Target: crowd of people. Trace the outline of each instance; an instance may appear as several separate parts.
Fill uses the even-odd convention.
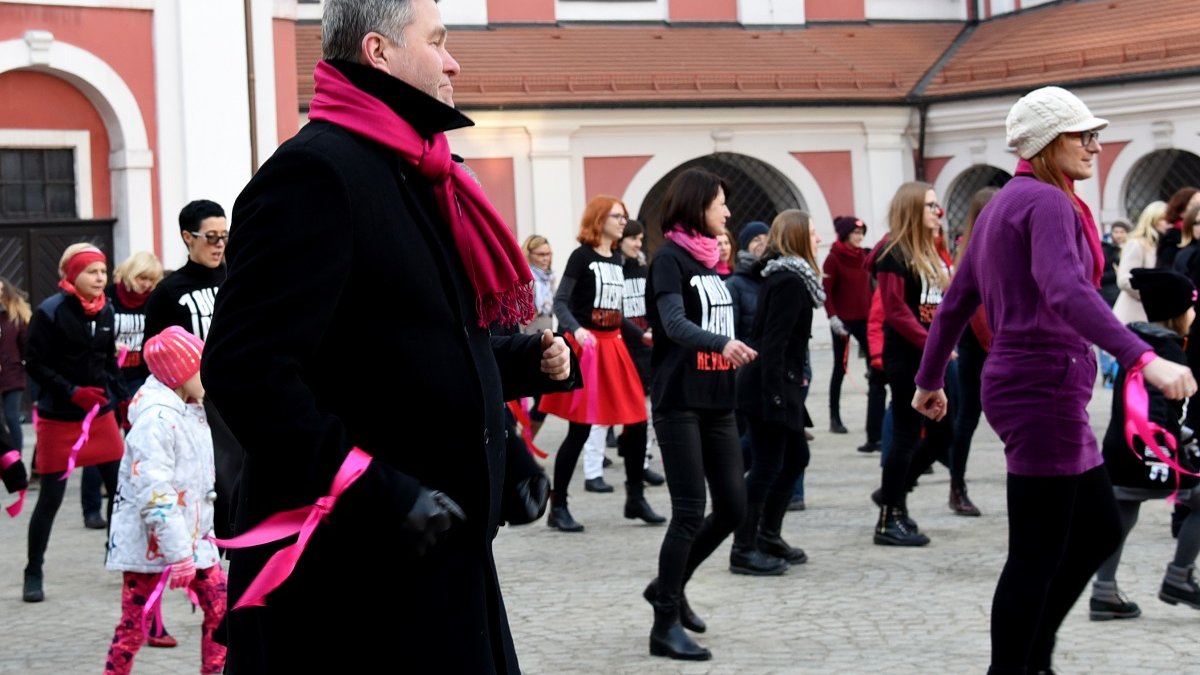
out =
[[[80,469],[85,525],[107,531],[105,567],[122,575],[121,608],[104,672],[129,673],[140,647],[176,645],[153,606],[168,589],[186,589],[203,611],[201,673],[364,671],[402,651],[411,669],[479,673],[520,672],[491,547],[499,528],[539,521],[560,532],[582,533],[567,497],[581,455],[586,491],[605,493],[603,435],[612,428],[625,474],[623,517],[660,528],[661,544],[643,596],[653,609],[648,653],[684,661],[713,658],[693,637],[710,629],[686,599],[690,577],[731,537],[729,572],[755,576],[782,575],[809,555],[783,538],[783,521],[803,500],[813,425],[808,409],[814,317],[825,311],[834,358],[828,395],[830,433],[848,434],[841,393],[856,342],[868,386],[861,452],[881,455],[873,544],[911,548],[931,541],[908,511],[907,496],[936,461],[950,468],[949,508],[958,515],[980,517],[965,488],[967,457],[982,414],[1003,443],[1007,463],[1008,557],[992,598],[990,673],[1050,673],[1059,624],[1089,584],[1092,620],[1131,619],[1141,611],[1116,585],[1121,549],[1144,500],[1174,501],[1176,553],[1165,569],[1159,599],[1200,609],[1194,571],[1200,540],[1196,305],[1200,274],[1200,191],[1189,187],[1144,208],[1133,225],[1114,223],[1105,239],[1074,183],[1091,178],[1106,122],[1066,89],[1044,86],[1018,99],[1005,122],[1008,143],[1019,155],[1012,180],[974,195],[960,239],[950,240],[935,186],[916,180],[897,186],[876,245],[863,246],[868,224],[850,213],[833,219],[834,243],[820,262],[821,225],[801,209],[784,209],[768,222],[729,223],[736,196],[722,175],[692,167],[672,177],[657,222],[637,222],[618,196],[595,194],[583,208],[576,247],[558,272],[548,238],[534,234],[520,245],[469,169],[451,152],[444,132],[471,124],[453,105],[454,61],[435,0],[327,0],[309,123],[264,163],[233,204],[234,239],[222,206],[196,199],[178,214],[187,260],[170,272],[151,252],[135,253],[109,273],[106,253],[84,241],[65,248],[57,293],[31,306],[21,289],[0,278],[0,474],[9,493],[26,491],[31,479],[22,453],[21,396],[30,390],[36,440],[30,463],[39,490],[29,523],[23,600],[46,601],[45,558],[69,475]],[[1086,409],[1098,377],[1113,388],[1113,417],[1101,444],[1089,426]],[[531,446],[548,415],[568,426],[547,474]],[[378,562],[387,570],[367,594],[330,582]],[[670,517],[654,512],[644,490],[666,484]],[[656,251],[642,250],[651,228],[664,238]],[[656,447],[666,476],[651,471],[647,454]],[[296,643],[344,647],[297,650]]]

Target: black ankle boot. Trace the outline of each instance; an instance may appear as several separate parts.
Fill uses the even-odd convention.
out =
[[[980,510],[972,503],[967,494],[967,490],[965,484],[965,480],[952,478],[951,481],[948,505],[955,514],[963,516],[976,517],[981,515]]]
[[[683,627],[695,633],[704,633],[706,630],[706,623],[697,615],[693,611],[689,604],[685,593],[681,593],[679,605],[680,622]],[[656,578],[650,582],[643,593],[643,597],[652,605],[657,601],[658,595],[658,579]]]
[[[840,411],[835,409],[830,411],[830,429],[831,433],[840,434],[845,434],[849,432],[842,422],[840,418]]]
[[[878,545],[911,546],[923,546],[929,543],[929,538],[925,535],[920,533],[908,517],[906,509],[900,506],[885,505],[880,508],[879,519],[876,526],[874,536],[874,543]]]
[[[640,481],[625,483],[627,496],[624,508],[624,517],[628,519],[640,519],[649,524],[661,524],[666,522],[666,518],[654,512],[644,497],[644,483]]]
[[[756,548],[740,549],[735,546],[731,551],[730,560],[730,569],[731,573],[755,576],[778,576],[787,572],[789,565],[786,560],[764,553]]]
[[[44,600],[43,584],[43,577],[41,573],[32,573],[27,570],[24,574],[23,594],[22,598],[24,602],[31,603],[40,602]]]
[[[668,657],[679,660],[711,660],[711,652],[697,644],[685,631],[680,621],[679,600],[660,596],[654,604],[654,622],[649,640],[649,651],[651,655]]]
[[[802,549],[790,546],[781,536],[782,521],[787,511],[791,496],[785,492],[780,495],[774,494],[768,495],[767,501],[764,505],[757,534],[756,547],[761,551],[769,555],[786,560],[790,564],[803,564],[809,559]]]
[[[573,518],[567,507],[567,503],[566,498],[558,498],[553,495],[551,497],[551,508],[547,517],[547,525],[564,532],[580,532],[584,530],[584,526]]]

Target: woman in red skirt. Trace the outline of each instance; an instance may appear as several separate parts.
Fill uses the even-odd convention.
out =
[[[625,462],[627,496],[624,509],[624,517],[659,525],[666,519],[654,512],[644,498],[643,466],[646,449],[647,419],[644,389],[622,337],[624,290],[623,258],[616,248],[629,217],[624,203],[615,197],[602,194],[591,199],[585,208],[577,238],[581,245],[571,253],[554,299],[554,309],[561,330],[578,357],[584,386],[572,392],[544,394],[538,409],[569,421],[569,432],[556,452],[550,513],[546,524],[567,533],[584,530],[567,509],[568,485],[592,425],[624,425],[624,431],[619,440],[619,451]]]
[[[61,291],[42,302],[34,313],[29,328],[25,371],[39,384],[35,430],[37,439],[34,467],[41,476],[38,499],[30,521],[28,540],[28,562],[24,572],[23,601],[38,602],[43,601],[43,563],[53,522],[64,496],[68,467],[98,466],[109,495],[108,514],[112,509],[112,495],[116,494],[117,472],[125,445],[113,412],[117,404],[128,399],[117,372],[113,308],[106,303],[107,265],[106,255],[92,244],[81,243],[68,246],[59,264]],[[76,452],[72,449],[86,431],[86,441]]]

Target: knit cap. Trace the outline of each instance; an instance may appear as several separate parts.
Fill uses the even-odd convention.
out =
[[[854,216],[839,216],[834,219],[834,227],[839,241],[845,241],[856,228],[862,228],[865,233],[867,227],[862,220],[858,219]]]
[[[760,235],[765,235],[769,233],[769,228],[767,224],[761,221],[751,221],[743,226],[737,237],[738,249],[742,251],[746,251],[751,241],[756,237]]]
[[[177,389],[199,371],[204,343],[201,339],[178,326],[170,326],[147,341],[143,347],[142,355],[151,373],[168,388]]]
[[[1172,270],[1155,268],[1133,268],[1131,272],[1130,285],[1139,292],[1148,321],[1156,322],[1166,321],[1184,314],[1197,300],[1197,290],[1188,277]]]
[[[1104,129],[1109,121],[1094,116],[1083,102],[1072,93],[1059,87],[1048,86],[1034,90],[1017,101],[1010,110],[1006,120],[1007,145],[1016,149],[1021,158],[1031,159],[1060,134]]]

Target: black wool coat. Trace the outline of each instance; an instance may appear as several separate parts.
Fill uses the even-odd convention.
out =
[[[228,255],[229,277],[221,287],[203,359],[202,375],[209,397],[247,453],[236,504],[235,527],[243,532],[274,513],[312,504],[325,494],[350,448],[358,446],[375,458],[366,473],[347,490],[313,536],[288,581],[267,597],[265,607],[232,609],[227,616],[228,673],[374,672],[519,673],[493,559],[492,540],[508,516],[501,503],[516,481],[541,471],[528,455],[505,452],[505,400],[575,386],[572,380],[556,383],[540,372],[539,336],[493,336],[478,324],[473,290],[429,182],[388,148],[327,122],[313,121],[275,151],[234,203]],[[423,135],[470,124],[460,113],[380,72],[338,63],[352,81],[402,114]],[[422,486],[443,491],[465,509],[466,522],[456,522],[423,557],[403,524]],[[232,608],[271,554],[291,541],[230,552],[229,604]]]
[[[796,431],[809,427],[809,418],[804,403],[804,368],[811,331],[814,303],[803,280],[798,274],[783,269],[765,277],[759,292],[754,322],[749,337],[749,344],[758,351],[758,357],[739,370],[737,376],[737,403],[739,411]],[[760,271],[768,260],[762,260],[755,267],[756,272]]]

